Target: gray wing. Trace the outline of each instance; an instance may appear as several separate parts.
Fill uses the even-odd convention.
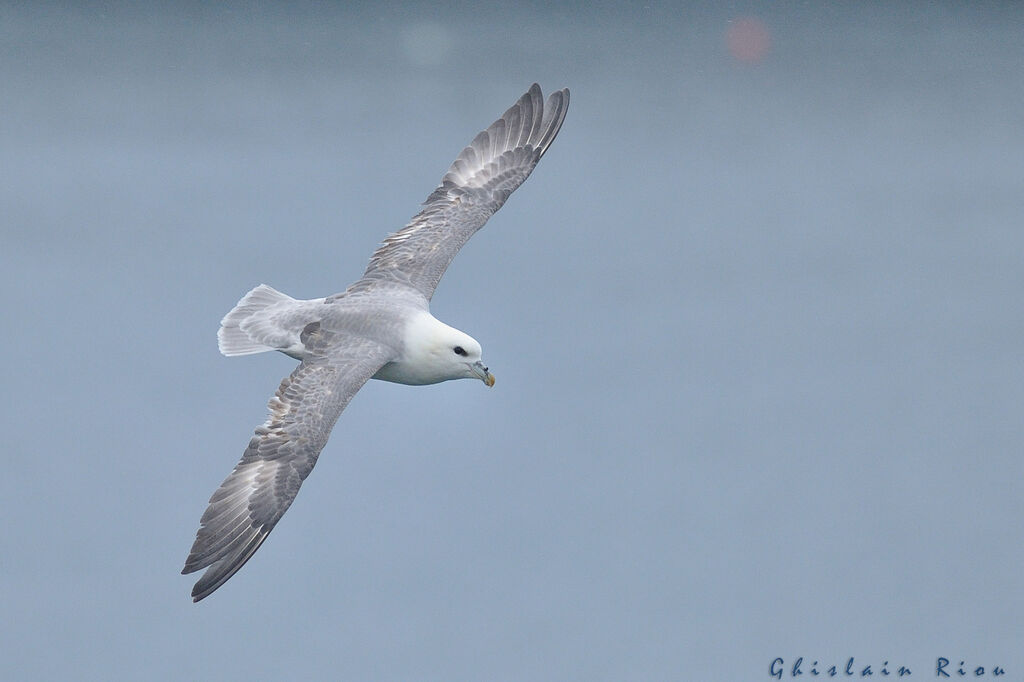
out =
[[[240,461],[211,498],[182,573],[186,574],[208,568],[192,590],[193,601],[199,601],[220,587],[251,558],[294,500],[302,483],[312,470],[338,417],[354,395],[371,376],[392,357],[393,351],[370,341],[322,330],[317,322],[303,330],[302,339],[310,353],[291,375],[283,380],[276,394],[269,402],[270,414],[266,423],[257,429]]]
[[[441,277],[456,254],[465,243],[528,177],[559,131],[568,107],[569,91],[565,89],[552,93],[545,104],[539,85],[533,84],[527,92],[493,124],[481,133],[460,153],[443,178],[442,182],[426,201],[424,209],[403,229],[388,236],[373,255],[363,278],[357,285],[370,287],[375,280],[389,280],[411,285],[430,300]]]

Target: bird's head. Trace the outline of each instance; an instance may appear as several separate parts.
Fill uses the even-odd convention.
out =
[[[481,345],[473,338],[461,331],[441,322],[427,312],[411,319],[406,330],[404,357],[401,363],[402,378],[396,379],[400,383],[429,384],[456,379],[473,378],[481,380],[488,386],[493,386],[495,379],[483,362]]]
[[[481,345],[472,337],[456,329],[449,327],[439,337],[434,354],[437,362],[446,367],[446,373],[452,378],[472,378],[481,379],[489,388],[495,384],[495,378],[483,363]]]

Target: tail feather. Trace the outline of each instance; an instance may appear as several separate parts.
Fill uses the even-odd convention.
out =
[[[252,318],[271,306],[281,303],[295,300],[265,284],[261,284],[246,294],[230,312],[222,319],[218,335],[218,344],[220,352],[226,356],[236,356],[252,354],[278,349],[278,347],[264,344],[250,336],[243,328],[251,326]]]

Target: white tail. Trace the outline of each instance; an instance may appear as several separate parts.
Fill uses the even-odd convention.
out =
[[[260,341],[269,340],[260,328],[266,317],[260,314],[275,305],[286,302],[296,302],[292,298],[264,284],[260,284],[245,295],[238,303],[221,321],[221,326],[218,332],[218,344],[220,352],[226,356],[239,356],[280,349],[280,347],[268,345]]]

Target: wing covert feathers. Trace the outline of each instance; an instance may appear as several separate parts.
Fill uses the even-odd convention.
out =
[[[302,332],[310,354],[280,386],[269,402],[268,420],[255,430],[255,434],[233,471],[213,494],[202,517],[197,535],[182,572],[186,574],[207,568],[192,590],[193,601],[199,601],[217,589],[241,568],[258,549],[294,500],[302,483],[312,470],[340,413],[363,384],[390,359],[390,350],[368,341],[355,338],[338,339],[315,323]],[[325,354],[328,345],[334,346]]]
[[[538,84],[534,84],[517,102],[462,150],[443,177],[441,184],[429,195],[421,212],[404,228],[388,236],[372,256],[363,278],[349,289],[371,288],[380,280],[396,282],[413,287],[429,300],[444,272],[461,247],[504,203],[510,194],[524,182],[556,137],[564,120],[569,101],[568,89],[553,92],[545,102]]]

